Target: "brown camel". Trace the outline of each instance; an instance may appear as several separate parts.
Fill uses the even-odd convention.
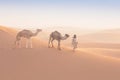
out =
[[[49,39],[48,47],[50,48],[50,43],[52,46],[53,47],[54,47],[53,42],[55,40],[59,41],[58,42],[58,50],[61,50],[60,44],[61,40],[65,40],[70,36],[67,34],[64,35],[66,36],[62,36],[60,32],[56,31],[55,31],[51,33]]]
[[[21,47],[21,41],[20,43],[21,39],[22,38],[26,38],[27,40],[26,44],[26,48],[28,48],[30,46],[31,49],[32,47],[32,42],[31,37],[33,37],[37,35],[38,33],[42,31],[41,29],[37,29],[35,33],[31,32],[33,31],[27,30],[23,30],[19,32],[18,33],[16,36],[15,46],[19,46],[20,49]]]

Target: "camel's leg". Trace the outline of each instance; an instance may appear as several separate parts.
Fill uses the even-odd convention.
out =
[[[26,42],[26,48],[30,47],[29,46],[29,39],[27,39]]]
[[[21,48],[21,45],[20,40],[16,40],[15,43],[15,48]]]
[[[53,44],[53,40],[54,40],[50,35],[48,46],[48,48],[53,47],[54,47]]]
[[[51,37],[50,36],[48,44],[48,48],[50,48],[51,41]]]
[[[48,43],[48,48],[50,48],[50,43]]]
[[[31,39],[27,39],[26,46],[26,48],[30,48],[28,47],[33,48],[32,41]]]
[[[15,48],[21,48],[21,38],[19,37],[20,38],[16,38],[15,44]]]
[[[14,48],[17,48],[18,46],[18,41],[16,40],[14,44]]]
[[[61,50],[60,44],[60,40],[58,40],[58,50]]]
[[[17,44],[16,46],[16,40],[13,45],[13,48],[16,48]]]
[[[30,48],[33,48],[32,41],[30,38],[29,42],[30,40]]]
[[[18,47],[21,48],[21,41],[18,41]]]
[[[54,48],[54,47],[53,43],[54,39],[51,40],[52,48]]]

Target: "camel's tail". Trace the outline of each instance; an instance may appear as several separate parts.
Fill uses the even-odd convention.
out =
[[[17,46],[17,41],[16,39],[12,45],[12,49],[15,49]]]
[[[14,42],[14,47],[17,48],[15,47],[19,46],[19,41],[22,39],[20,37],[16,36],[16,40]]]
[[[14,45],[16,46],[18,41],[16,40],[15,39]]]
[[[48,47],[50,47],[50,45],[51,37],[49,37]]]

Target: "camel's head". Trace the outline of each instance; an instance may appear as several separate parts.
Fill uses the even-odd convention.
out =
[[[68,38],[70,36],[67,34],[64,35]]]
[[[37,32],[41,32],[43,30],[41,29],[37,29]]]
[[[66,35],[60,39],[65,40],[70,36],[68,34],[64,34]]]

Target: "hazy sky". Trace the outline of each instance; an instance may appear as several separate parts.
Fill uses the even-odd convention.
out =
[[[84,28],[91,29],[95,29],[114,28],[120,28],[120,0],[0,0],[0,25],[2,25],[14,27],[21,27],[19,28],[26,27],[49,27],[58,26]]]

